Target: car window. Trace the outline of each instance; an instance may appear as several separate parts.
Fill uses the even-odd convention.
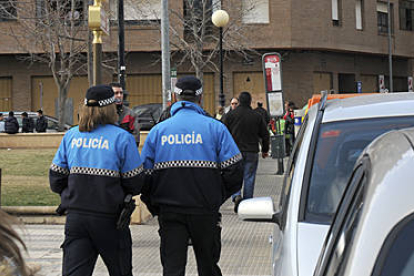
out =
[[[58,123],[50,120],[48,120],[48,124],[47,128],[53,130],[57,130],[58,128]]]
[[[364,189],[367,179],[363,166],[359,166],[355,171],[343,199],[339,209],[336,215],[334,223],[328,234],[328,239],[324,245],[329,247],[323,250],[322,271],[324,271],[323,275],[328,276],[333,276],[342,273],[348,259],[355,232],[360,216],[363,205]]]
[[[372,274],[374,276],[410,276],[414,275],[414,214],[411,214],[404,219],[389,233],[379,254]]]
[[[353,168],[356,160],[359,155],[368,144],[378,136],[391,130],[414,126],[414,118],[411,116],[401,117],[376,118],[325,123],[321,125],[315,150],[306,203],[305,212],[305,221],[317,223],[330,223],[335,212]]]
[[[304,121],[301,127],[292,150],[291,156],[288,163],[287,169],[285,173],[283,184],[282,191],[279,203],[280,209],[279,209],[282,213],[282,218],[281,229],[283,229],[286,221],[287,208],[291,190],[291,184],[295,169],[295,166],[298,156],[303,140],[305,130],[308,123],[307,116],[306,116]]]

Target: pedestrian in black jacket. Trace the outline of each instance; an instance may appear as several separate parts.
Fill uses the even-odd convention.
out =
[[[22,133],[28,133],[33,132],[34,127],[34,123],[32,118],[28,117],[28,113],[27,112],[23,112],[21,115],[22,119]]]
[[[38,110],[37,112],[38,114],[38,118],[36,122],[36,132],[41,133],[42,133],[46,132],[47,126],[48,125],[47,120],[43,115],[43,111],[42,110]]]
[[[5,123],[5,132],[9,134],[13,134],[18,133],[19,129],[19,124],[17,120],[14,116],[14,112],[10,110],[8,118],[6,118]]]
[[[260,114],[264,120],[266,124],[266,127],[270,122],[270,116],[269,112],[265,109],[263,107],[263,103],[261,102],[257,102],[257,107],[253,110]]]
[[[234,211],[237,212],[238,206],[242,199],[252,198],[253,196],[256,172],[258,164],[259,140],[260,138],[262,141],[262,157],[265,158],[268,156],[269,146],[269,140],[270,136],[267,130],[266,124],[261,115],[251,109],[251,95],[247,92],[242,92],[239,97],[239,106],[231,112],[226,115],[223,121],[230,131],[235,141],[243,156],[244,175],[243,192],[243,198],[241,195],[241,191],[239,191],[232,196],[233,201],[235,205]]]

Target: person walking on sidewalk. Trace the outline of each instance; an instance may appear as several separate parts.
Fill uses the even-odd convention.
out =
[[[136,114],[128,107],[124,105],[124,96],[123,89],[120,83],[112,82],[114,83],[110,83],[115,95],[115,101],[119,118],[117,124],[129,132],[134,136],[136,142],[137,148],[140,143],[140,126],[138,122],[138,118]]]
[[[190,76],[178,79],[172,98],[174,102],[171,109],[171,118],[160,123],[153,127],[147,137],[142,152],[144,167],[149,172],[151,183],[148,190],[143,191],[142,199],[152,210],[157,212],[160,228],[159,232],[161,240],[160,253],[164,276],[184,276],[187,259],[188,240],[191,239],[197,263],[199,276],[212,276],[216,260],[217,223],[219,222],[219,209],[226,199],[242,187],[242,173],[241,154],[226,127],[219,121],[206,115],[200,105],[202,97],[202,85],[200,79]]]
[[[92,275],[98,255],[100,255],[108,269],[110,276],[132,276],[132,241],[129,227],[117,227],[118,218],[126,195],[135,195],[139,194],[144,183],[144,176],[142,163],[133,135],[116,125],[117,118],[114,93],[111,87],[106,85],[99,85],[88,88],[84,103],[81,108],[79,126],[71,128],[64,136],[50,168],[49,173],[50,186],[52,191],[59,194],[61,198],[61,209],[67,210],[67,215],[65,229],[65,239],[62,245],[63,251],[63,258],[62,275],[67,276],[77,275],[88,276]]]
[[[295,139],[294,124],[294,113],[295,105],[294,103],[289,101],[290,102],[285,102],[285,109],[286,113],[284,114],[283,118],[285,121],[285,125],[284,129],[285,137],[286,155],[289,156],[293,148],[294,143]]]
[[[270,116],[269,112],[265,109],[263,107],[263,103],[258,101],[257,103],[257,107],[253,110],[255,111],[261,115],[264,120],[266,124],[266,126],[268,126],[270,122]]]
[[[239,106],[233,111],[228,113],[223,122],[229,129],[236,143],[242,154],[243,158],[244,174],[243,193],[243,197],[240,190],[231,197],[235,205],[233,210],[237,213],[238,206],[242,199],[252,198],[254,193],[255,177],[258,164],[259,140],[260,138],[262,141],[262,157],[265,158],[268,156],[270,136],[265,123],[261,115],[251,109],[251,103],[252,99],[249,92],[242,92],[239,97]]]

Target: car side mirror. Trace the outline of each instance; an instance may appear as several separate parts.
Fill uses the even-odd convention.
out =
[[[242,201],[238,207],[238,214],[239,218],[245,221],[271,222],[275,223],[280,225],[280,217],[281,217],[280,213],[275,211],[273,201],[271,197],[260,197],[256,198],[248,199]]]

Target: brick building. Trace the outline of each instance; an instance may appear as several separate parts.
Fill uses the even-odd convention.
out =
[[[279,52],[282,56],[284,98],[295,102],[300,108],[311,95],[320,91],[333,89],[337,93],[356,92],[357,81],[362,85],[362,92],[379,91],[379,81],[384,80],[388,89],[388,43],[387,2],[374,0],[242,0],[231,3],[227,0],[208,0],[210,5],[221,4],[221,8],[229,12],[230,18],[243,26],[248,48],[257,52],[243,57],[225,46],[224,81],[224,89],[227,104],[233,95],[237,95],[242,91],[252,91],[255,100],[265,100],[261,54],[269,52]],[[137,14],[131,2],[139,0],[124,0],[125,10],[125,40],[127,71],[126,83],[131,106],[152,102],[161,102],[160,4],[160,0],[144,0],[149,10]],[[13,20],[4,13],[0,13],[0,111],[15,110],[36,110],[42,107],[46,114],[56,115],[57,105],[57,90],[48,67],[44,64],[21,62],[18,58],[26,55],[6,32],[11,26],[19,24],[19,20]],[[408,83],[414,75],[414,0],[391,0],[393,75],[394,91],[409,91]],[[205,101],[204,106],[212,114],[219,104],[219,73],[210,67],[204,70]],[[69,104],[72,110],[71,122],[76,122],[77,107],[89,85],[86,73],[73,77],[69,92]],[[116,57],[118,36],[116,24],[112,24],[110,37],[104,37],[103,51]],[[170,11],[184,14],[185,10],[184,4],[185,0],[180,1],[170,1]],[[178,76],[194,72],[188,62],[177,66]],[[104,70],[103,80],[109,82],[117,78],[115,71]],[[176,47],[172,46],[172,64],[179,63],[179,54]],[[116,0],[110,0],[108,10],[116,10]],[[79,12],[85,13],[87,2],[78,0],[82,3]],[[176,26],[181,23],[171,16],[170,23]],[[32,0],[36,2],[55,0]],[[218,64],[218,55],[214,59]],[[206,46],[207,51],[212,47]]]

